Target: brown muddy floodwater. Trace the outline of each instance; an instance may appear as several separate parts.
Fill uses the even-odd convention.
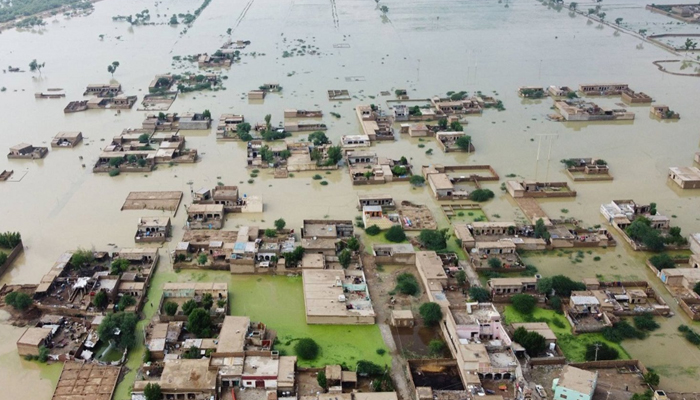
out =
[[[576,199],[543,202],[543,209],[556,217],[563,208],[589,226],[602,223],[598,205],[616,198],[653,202],[687,233],[700,230],[698,191],[680,192],[666,182],[667,167],[692,165],[693,153],[698,151],[700,114],[699,79],[663,74],[651,63],[656,60],[681,58],[635,37],[562,10],[553,9],[534,0],[482,0],[382,1],[391,11],[383,17],[374,1],[213,0],[185,35],[182,26],[134,26],[112,20],[112,16],[134,14],[148,8],[154,21],[166,22],[172,14],[195,10],[199,2],[180,0],[102,0],[88,18],[49,19],[46,27],[31,32],[5,31],[0,34],[0,65],[26,67],[33,58],[46,63],[41,76],[25,73],[0,73],[0,114],[0,151],[21,142],[46,146],[58,131],[82,131],[87,139],[78,148],[53,150],[43,161],[0,160],[0,168],[27,172],[21,182],[0,184],[0,230],[21,231],[27,249],[1,282],[36,283],[63,251],[80,247],[108,250],[110,242],[120,247],[132,246],[136,218],[160,212],[119,211],[128,192],[136,190],[182,190],[188,205],[190,189],[215,186],[218,181],[242,187],[242,192],[264,196],[265,215],[232,216],[225,228],[255,222],[265,227],[277,218],[285,217],[288,226],[297,227],[303,218],[355,218],[356,194],[390,192],[395,198],[429,205],[443,227],[448,224],[426,188],[412,189],[406,184],[353,188],[345,168],[327,175],[329,186],[322,186],[308,173],[277,181],[265,171],[249,185],[244,144],[216,142],[214,132],[185,133],[190,147],[198,149],[202,160],[194,165],[162,166],[150,174],[94,175],[90,168],[107,142],[127,127],[139,127],[146,112],[97,110],[66,115],[61,111],[68,101],[80,99],[86,84],[108,82],[107,65],[116,60],[121,63],[114,77],[129,95],[143,96],[155,74],[196,70],[171,67],[172,57],[214,51],[227,40],[226,29],[232,28],[232,39],[251,40],[241,63],[226,71],[225,91],[190,93],[179,96],[169,111],[180,113],[210,109],[215,119],[223,112],[239,113],[255,124],[270,112],[273,124],[282,121],[283,108],[322,109],[333,141],[359,130],[352,107],[362,103],[386,104],[379,92],[405,88],[413,99],[457,91],[497,93],[507,111],[487,110],[482,117],[469,117],[467,129],[477,149],[475,154],[443,154],[431,139],[422,142],[404,137],[372,147],[379,155],[410,158],[415,167],[426,164],[491,164],[502,177],[511,173],[528,178],[568,181],[557,160],[573,157],[598,157],[609,161],[614,182],[571,184],[579,192]],[[556,123],[545,120],[553,101],[523,101],[515,95],[518,86],[576,85],[591,82],[625,82],[682,114],[679,122],[660,122],[649,117],[648,106],[630,107],[638,114],[634,123]],[[662,322],[662,330],[644,341],[622,343],[630,354],[662,373],[662,387],[671,390],[700,391],[700,350],[676,335],[676,327],[688,319],[679,313]],[[42,367],[19,360],[14,345],[22,330],[0,324],[0,385],[6,398],[19,398],[31,390],[36,398],[49,398],[59,371],[55,366]],[[643,264],[643,257],[622,246],[601,252],[601,262],[588,255],[576,267],[565,259],[549,256],[528,258],[545,276],[560,272],[576,278],[597,275],[650,277]],[[642,1],[620,0],[602,6],[610,21],[622,16],[630,30],[647,29],[649,34],[696,29],[644,11]],[[483,207],[491,220],[523,218],[514,203],[499,191],[499,184],[488,184],[499,195]],[[244,94],[266,82],[280,82],[284,93],[269,95],[262,104],[249,104]],[[539,165],[536,161],[538,134],[555,134],[548,168],[545,141]],[[283,52],[305,45],[317,46],[321,54],[282,58]],[[328,89],[349,89],[354,100],[340,103],[326,100]],[[33,93],[63,87],[68,96],[62,100],[35,99]],[[172,249],[183,231],[185,212],[174,218],[174,240],[163,247]],[[596,99],[603,107],[620,103],[619,98]],[[163,271],[172,270],[165,256],[159,267]],[[590,2],[579,2],[579,8],[594,7]],[[676,304],[662,291],[675,310]]]

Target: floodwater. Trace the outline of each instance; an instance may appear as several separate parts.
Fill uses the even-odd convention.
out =
[[[443,154],[433,141],[404,138],[372,147],[379,155],[410,158],[413,164],[491,164],[502,177],[511,173],[532,179],[568,180],[557,160],[573,157],[598,157],[609,161],[614,182],[572,184],[579,196],[572,200],[542,201],[544,210],[555,216],[563,209],[589,226],[603,223],[598,205],[618,197],[657,203],[660,213],[677,216],[672,221],[687,233],[700,230],[698,191],[679,191],[666,181],[667,167],[692,165],[692,156],[698,149],[699,93],[700,79],[663,74],[651,61],[681,58],[635,37],[533,0],[502,1],[484,0],[382,1],[391,11],[383,17],[373,1],[213,0],[185,35],[182,26],[135,26],[113,21],[111,16],[133,14],[149,9],[151,15],[169,15],[197,7],[192,1],[103,0],[95,4],[95,13],[85,18],[49,20],[46,28],[32,32],[5,31],[0,34],[0,64],[26,67],[33,58],[46,63],[41,75],[0,73],[2,124],[0,150],[22,142],[47,145],[57,132],[80,130],[88,139],[76,149],[53,150],[41,161],[1,160],[0,168],[27,172],[21,182],[0,184],[2,230],[21,231],[27,249],[1,282],[36,283],[63,251],[80,247],[108,250],[111,242],[120,247],[132,247],[136,218],[161,212],[118,211],[128,192],[136,190],[183,190],[188,204],[190,189],[215,186],[218,181],[242,187],[242,192],[264,196],[265,215],[232,215],[225,228],[254,223],[265,226],[281,216],[292,227],[299,227],[303,218],[355,218],[356,193],[391,193],[395,198],[429,205],[443,227],[448,224],[426,188],[412,189],[406,184],[354,188],[344,168],[327,175],[328,187],[311,179],[313,173],[299,173],[293,178],[277,181],[265,171],[249,185],[244,144],[216,142],[214,133],[186,133],[189,147],[199,149],[202,161],[194,165],[161,166],[150,174],[123,174],[117,178],[92,174],[90,168],[107,142],[124,128],[140,126],[145,112],[96,110],[66,115],[61,111],[68,101],[80,99],[87,83],[108,82],[107,65],[116,60],[121,63],[114,77],[128,94],[142,97],[155,74],[186,71],[172,68],[172,57],[214,51],[227,39],[226,30],[232,27],[231,39],[252,40],[241,63],[226,71],[225,91],[179,95],[170,112],[210,110],[215,118],[223,112],[241,113],[253,124],[270,112],[274,124],[281,121],[284,108],[323,109],[329,135],[336,143],[342,135],[360,131],[352,108],[359,103],[385,104],[379,92],[405,87],[411,97],[422,98],[462,90],[498,94],[507,111],[487,110],[482,117],[470,117],[466,128],[476,148],[475,154]],[[635,122],[562,124],[547,121],[553,101],[524,101],[516,96],[516,87],[527,85],[576,85],[590,82],[625,82],[682,114],[679,122],[661,122],[650,118],[647,107],[630,107],[638,114]],[[700,390],[700,351],[675,335],[676,326],[688,320],[681,315],[662,321],[662,335],[624,345],[630,354],[662,373],[662,386],[669,390]],[[20,397],[30,386],[37,398],[48,398],[58,375],[57,366],[41,367],[19,360],[13,344],[22,330],[0,324],[0,382],[7,397]],[[621,244],[616,249],[600,250],[601,262],[588,255],[580,265],[549,256],[529,259],[546,274],[562,273],[577,277],[598,275],[647,276],[642,257]],[[635,30],[648,25],[649,33],[678,32],[682,27],[644,11],[642,1],[622,0],[602,6],[609,21],[621,16]],[[490,220],[522,219],[522,212],[493,184],[484,185],[500,194],[483,207]],[[244,94],[266,82],[279,82],[285,91],[268,96],[262,104],[248,104]],[[282,58],[282,53],[304,44],[317,46],[321,54]],[[35,99],[32,93],[58,87],[67,90],[64,100]],[[327,101],[327,89],[349,89],[354,100],[340,103]],[[185,214],[181,211],[174,220],[174,240],[163,247],[172,249],[183,231]],[[118,400],[128,398],[128,382],[118,388]],[[165,250],[159,271],[172,271]],[[621,102],[616,98],[599,99],[605,107]],[[138,367],[138,355],[130,357],[129,367]],[[340,113],[340,120],[329,116],[330,111]]]

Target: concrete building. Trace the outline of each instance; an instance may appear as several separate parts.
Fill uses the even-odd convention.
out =
[[[544,337],[545,341],[548,345],[557,342],[557,338],[555,334],[549,327],[546,322],[535,322],[531,323],[515,323],[511,324],[513,331],[521,327],[530,332],[535,332],[539,334]]]
[[[135,237],[135,243],[148,243],[155,242],[160,243],[165,242],[170,235],[171,229],[171,222],[169,217],[142,217],[138,219],[137,230]]]
[[[353,220],[303,220],[301,236],[303,238],[329,238],[333,239],[348,238],[352,236],[354,231]]]
[[[67,147],[71,148],[76,146],[78,144],[83,140],[82,132],[60,132],[52,139],[51,146],[52,148],[56,148]]]
[[[219,119],[216,132],[217,139],[239,139],[237,135],[237,128],[239,124],[245,122],[244,116],[236,114],[222,114]]]
[[[372,247],[373,254],[377,263],[386,264],[416,265],[416,253],[411,244],[374,244]]]
[[[670,167],[669,170],[668,177],[682,189],[696,189],[700,188],[700,169],[696,167]]]
[[[629,90],[629,84],[613,83],[604,83],[602,84],[583,84],[579,85],[579,90],[586,95],[620,95],[624,90]]]
[[[533,277],[517,277],[513,278],[493,278],[488,281],[488,286],[494,295],[511,295],[523,293],[531,293],[536,291],[537,285],[537,278]]]
[[[341,138],[341,147],[345,148],[371,147],[371,142],[369,136],[365,135],[342,135]]]
[[[88,84],[84,93],[83,92],[83,96],[87,96],[89,95],[99,97],[111,97],[116,96],[122,93],[122,89],[120,83],[111,83],[109,84]]]
[[[391,325],[397,327],[414,327],[415,322],[413,314],[411,310],[392,310],[391,315]]]
[[[20,143],[20,144],[10,147],[10,150],[7,156],[8,159],[40,159],[45,157],[48,153],[48,147],[34,147],[33,145],[25,143]]]
[[[51,338],[55,332],[52,328],[44,327],[29,327],[16,342],[18,353],[21,357],[27,355],[38,356],[40,347],[48,345]]]
[[[444,269],[442,261],[435,251],[420,251],[416,253],[416,266],[424,287],[428,291],[442,291],[447,285],[447,275]]]
[[[205,358],[199,359],[168,359],[164,361],[163,370],[158,380],[138,380],[134,382],[132,393],[143,395],[145,388],[148,383],[156,383],[160,386],[164,398],[177,399],[191,399],[216,398],[217,394],[217,369],[209,369],[209,359]]]
[[[680,119],[679,113],[673,111],[666,105],[656,104],[651,106],[650,113],[655,117],[661,119]]]
[[[211,118],[206,117],[201,113],[186,113],[181,115],[179,119],[179,129],[184,130],[206,130],[210,128],[211,124]]]
[[[560,377],[552,381],[552,389],[554,393],[553,400],[592,400],[597,383],[598,376],[598,372],[592,372],[580,369],[569,365],[565,365],[562,370]]]
[[[620,120],[634,120],[635,116],[634,112],[629,112],[625,109],[607,109],[599,107],[597,104],[580,100],[563,100],[555,102],[554,106],[561,115],[562,118],[567,121],[597,121]]]
[[[362,195],[358,195],[358,209],[361,210],[365,206],[380,206],[383,208],[387,208],[391,209],[396,207],[394,200],[392,195],[388,194],[364,194]]]
[[[305,270],[302,272],[306,321],[309,324],[375,324],[375,315],[370,298],[364,273],[359,270]]]
[[[188,207],[187,212],[188,216],[187,225],[188,229],[222,229],[224,222],[224,204],[193,204]]]
[[[355,111],[363,131],[364,135],[368,136],[371,141],[382,140],[395,140],[393,127],[394,117],[384,112],[380,109],[372,106],[366,105],[357,105]]]

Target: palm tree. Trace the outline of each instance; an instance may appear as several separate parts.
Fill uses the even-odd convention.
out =
[[[32,72],[39,72],[39,73],[41,77],[41,70],[45,65],[45,63],[38,63],[36,59],[33,59],[30,63],[29,65],[31,73]]]
[[[574,2],[571,2],[569,6],[570,9],[575,11],[577,8],[578,3]]]

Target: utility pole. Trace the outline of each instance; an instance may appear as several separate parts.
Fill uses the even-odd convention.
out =
[[[597,342],[594,344],[595,348],[595,361],[597,361],[598,353],[598,351],[600,347],[601,346],[599,342]]]

